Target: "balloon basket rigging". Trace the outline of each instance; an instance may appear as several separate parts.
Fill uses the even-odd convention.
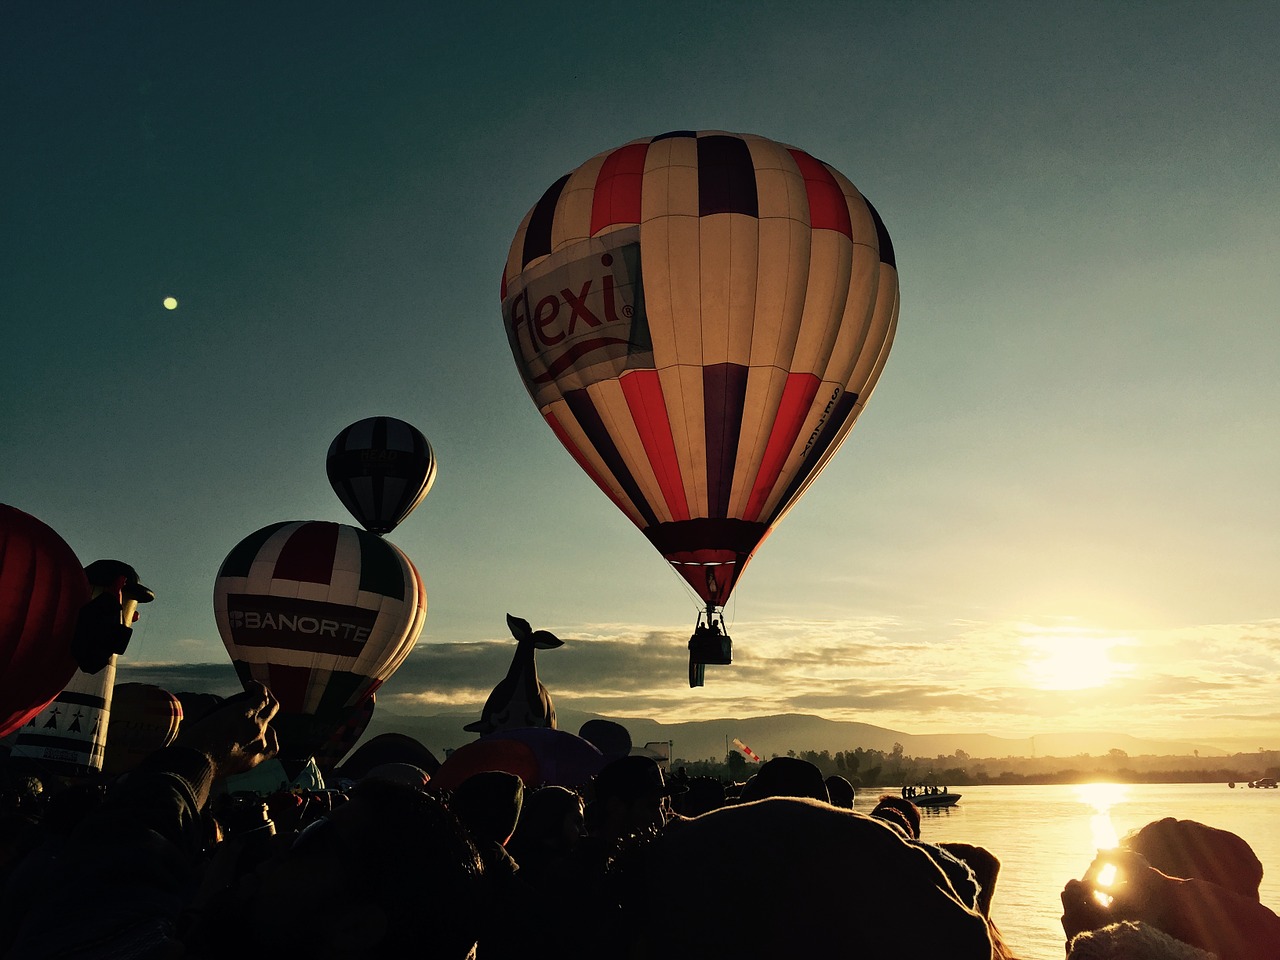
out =
[[[709,602],[705,611],[699,612],[694,632],[689,641],[689,684],[691,688],[703,686],[706,665],[728,665],[732,663],[732,642],[726,630],[722,609]]]

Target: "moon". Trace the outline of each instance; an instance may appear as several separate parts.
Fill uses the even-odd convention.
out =
[[[162,305],[168,310],[173,310],[177,308],[178,304],[178,300],[171,296],[165,298]]]

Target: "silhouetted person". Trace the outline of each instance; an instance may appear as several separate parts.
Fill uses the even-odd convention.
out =
[[[202,890],[196,895],[208,833],[204,812],[213,782],[250,769],[276,751],[277,741],[270,722],[279,705],[263,686],[251,683],[245,694],[230,699],[180,732],[177,744],[154,754],[117,783],[105,802],[76,829],[53,873],[56,879],[74,878],[81,895],[69,911],[66,900],[32,898],[24,912],[6,915],[4,925],[15,932],[9,960],[34,960],[52,956],[225,957],[252,953],[263,957],[354,958],[407,956],[464,960],[475,945],[481,862],[463,827],[438,799],[401,784],[373,781],[356,786],[349,802],[290,837],[254,844],[252,871],[248,871],[249,835],[221,842],[209,863]],[[434,908],[429,932],[422,929],[422,905]]]
[[[772,797],[787,797],[808,798],[829,802],[829,795],[821,772],[817,766],[802,759],[786,756],[778,756],[765,761],[740,792],[741,803]]]
[[[594,782],[594,799],[588,814],[588,828],[590,835],[609,841],[615,841],[633,835],[657,832],[667,820],[665,801],[674,793],[685,789],[679,785],[666,783],[660,766],[651,758],[643,756],[628,756],[612,761],[601,769]]]
[[[846,809],[853,809],[856,796],[856,791],[852,784],[845,778],[837,775],[831,775],[826,778],[825,785],[832,805]]]
[[[849,930],[874,930],[887,942],[907,943],[906,957],[944,957],[948,960],[991,960],[992,944],[984,918],[961,903],[932,859],[877,820],[815,800],[771,797],[758,802],[732,805],[668,827],[647,851],[639,853],[620,928],[629,931],[635,942],[611,955],[638,960],[769,960],[853,956]],[[768,916],[744,915],[744,904],[768,903]]]
[[[1258,888],[1263,868],[1246,841],[1234,834],[1193,821],[1166,819],[1151,823],[1125,838],[1117,849],[1100,852],[1081,880],[1069,880],[1061,894],[1063,909],[1062,924],[1069,948],[1074,937],[1089,930],[1105,934],[1111,925],[1124,921],[1154,927],[1178,941],[1214,954],[1221,960],[1274,960],[1280,939],[1280,917],[1259,902]],[[1132,936],[1134,932],[1122,927],[1121,933]]]

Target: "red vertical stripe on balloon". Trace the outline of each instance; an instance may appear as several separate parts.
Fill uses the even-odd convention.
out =
[[[641,191],[648,143],[635,143],[617,149],[606,158],[599,171],[593,196],[590,235],[594,236],[600,230],[610,225],[621,223],[634,224],[640,222],[641,208]]]
[[[784,495],[778,502],[772,514],[764,522],[772,524],[780,511],[792,502],[820,464],[824,455],[836,438],[843,424],[853,412],[859,395],[849,390],[841,395],[819,430],[808,450],[800,468],[792,478]]]
[[[578,464],[581,469],[586,473],[620,510],[627,514],[627,508],[614,494],[612,490],[573,441],[555,415],[551,413],[544,413],[544,418],[558,439]]]
[[[669,419],[658,373],[654,370],[640,370],[631,372],[621,378],[620,382],[627,404],[673,520],[689,520],[689,512]]]
[[[290,536],[284,545],[277,559],[273,575],[277,579],[316,583],[328,583],[331,578],[340,525],[330,522],[313,521],[302,524]]]
[[[805,152],[793,148],[790,152],[804,178],[810,211],[810,224],[812,229],[828,229],[835,230],[852,239],[852,229],[846,200],[840,187],[826,166]]]
[[[820,382],[817,375],[809,373],[790,373],[787,379],[781,400],[759,469],[742,518],[753,522],[758,519],[802,428]]]

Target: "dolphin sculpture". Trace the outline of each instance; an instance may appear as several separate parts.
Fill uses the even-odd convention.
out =
[[[497,684],[487,699],[480,719],[464,726],[464,730],[485,735],[502,730],[531,727],[556,728],[555,709],[548,691],[538,678],[535,663],[535,650],[562,646],[564,642],[546,630],[534,631],[526,620],[507,614],[507,624],[517,642],[517,648],[506,676]]]

